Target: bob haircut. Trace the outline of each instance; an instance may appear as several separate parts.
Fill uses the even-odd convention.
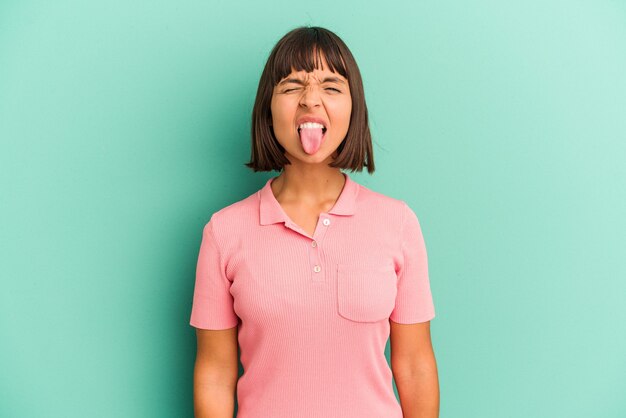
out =
[[[260,79],[253,109],[251,130],[252,140],[251,160],[244,165],[256,171],[282,171],[285,164],[291,163],[284,155],[285,150],[276,139],[272,127],[271,103],[274,87],[293,70],[311,72],[321,65],[321,53],[325,57],[331,71],[340,74],[348,80],[352,103],[352,108],[349,128],[346,136],[337,149],[337,158],[328,166],[351,169],[353,171],[362,171],[365,165],[371,175],[375,169],[373,157],[372,142],[368,121],[368,115],[361,75],[353,55],[345,44],[336,34],[322,27],[308,27],[304,26],[295,28],[282,37],[271,51]]]

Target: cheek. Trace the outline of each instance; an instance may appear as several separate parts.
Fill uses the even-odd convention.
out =
[[[273,119],[275,124],[289,123],[289,122],[293,116],[292,106],[287,102],[283,100],[278,99],[272,100],[270,109],[272,114]]]
[[[334,105],[333,114],[336,115],[337,122],[345,124],[349,123],[352,108],[352,104],[351,100],[344,100],[339,102]]]

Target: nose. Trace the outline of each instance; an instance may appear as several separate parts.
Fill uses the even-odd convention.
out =
[[[300,105],[306,107],[312,107],[320,105],[320,95],[318,91],[319,87],[315,85],[309,85],[304,88],[300,98]]]

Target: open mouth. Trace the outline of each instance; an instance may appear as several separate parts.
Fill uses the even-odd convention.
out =
[[[327,130],[327,129],[328,128],[324,127],[323,126],[322,131],[323,136],[324,136]],[[298,134],[300,135],[301,131],[301,129],[299,126],[297,129]]]
[[[327,129],[324,124],[312,122],[314,123],[302,123],[297,129],[299,137],[303,150],[310,155],[315,154],[320,148],[324,140]]]

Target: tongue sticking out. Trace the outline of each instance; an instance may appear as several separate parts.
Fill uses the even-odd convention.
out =
[[[300,139],[304,150],[309,154],[313,154],[317,152],[320,148],[323,137],[323,128],[302,128],[299,132]]]

